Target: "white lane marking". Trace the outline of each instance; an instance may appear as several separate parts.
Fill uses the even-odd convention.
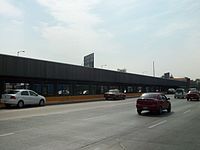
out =
[[[190,110],[185,111],[184,114],[188,113],[192,110],[188,109]]]
[[[167,121],[168,120],[163,120],[165,121],[162,121],[158,123],[148,127],[150,129],[160,125],[166,123]]]
[[[0,137],[4,137],[7,136],[15,134],[13,133],[7,133],[5,134],[1,134]]]
[[[86,121],[95,119],[99,119],[106,116],[107,115],[103,115],[99,116],[96,116],[88,118],[82,119],[82,120]]]

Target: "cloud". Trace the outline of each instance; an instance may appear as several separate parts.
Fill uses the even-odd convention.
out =
[[[175,22],[173,22],[168,24],[167,25],[162,27],[156,34],[156,36],[161,37],[168,37],[176,34],[180,31],[186,32],[184,31],[187,30],[189,28],[190,28],[191,25],[187,23]]]
[[[114,36],[112,33],[101,27],[103,20],[93,12],[95,8],[99,1],[100,0],[59,0],[61,1],[53,0],[38,0],[38,3],[44,7],[46,12],[54,18],[55,22],[53,25],[48,22],[42,22],[39,28],[33,27],[36,29],[40,29],[41,35],[44,39],[48,40],[53,45],[57,47],[61,51],[68,49],[74,51],[70,53],[75,53],[75,51],[80,51],[86,49],[96,49],[98,46],[98,49],[109,49],[112,45],[112,40]]]
[[[22,11],[15,6],[8,2],[10,1],[7,0],[1,0],[0,3],[0,15],[7,17],[21,17],[23,15]]]
[[[90,27],[95,25],[101,22],[101,19],[89,12],[95,7],[95,6],[98,2],[98,0],[86,0],[88,1],[82,0],[58,0],[60,1],[54,0],[38,0],[38,3],[43,6],[47,8],[47,12],[52,16],[58,21],[71,25],[77,25],[86,27]]]

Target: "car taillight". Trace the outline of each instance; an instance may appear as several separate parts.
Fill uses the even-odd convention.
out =
[[[16,99],[16,97],[15,96],[11,96],[10,99]]]

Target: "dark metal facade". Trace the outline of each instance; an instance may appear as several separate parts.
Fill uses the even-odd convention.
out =
[[[0,77],[1,83],[12,82],[31,82],[50,81],[61,82],[65,81],[68,82],[73,82],[96,83],[94,84],[103,83],[112,85],[116,84],[125,86],[128,85],[156,86],[169,87],[180,87],[186,86],[186,82],[171,80],[153,77],[134,74],[129,73],[125,73],[114,71],[86,67],[67,64],[47,61],[33,59],[21,57],[12,56],[0,54]]]
[[[119,83],[128,84],[136,84],[166,86],[183,86],[187,83],[180,81],[170,80],[159,78],[127,73],[123,73],[115,71],[106,70],[93,68],[88,68],[86,67],[67,64],[52,62],[33,59],[4,55],[0,54],[0,77],[10,77],[19,78],[41,79],[45,79],[68,80],[78,81],[99,82]]]

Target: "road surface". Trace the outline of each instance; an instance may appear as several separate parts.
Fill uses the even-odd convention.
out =
[[[144,150],[148,149],[157,150],[200,150],[200,102],[193,101],[189,102],[184,99],[174,99],[172,95],[170,95],[172,106],[172,112],[170,113],[164,112],[160,115],[144,112],[142,116],[137,115],[135,106],[136,98],[113,101],[102,101],[85,103],[58,105],[54,105],[42,107],[31,107],[20,109],[13,108],[7,109],[0,109],[0,149],[3,150]]]

